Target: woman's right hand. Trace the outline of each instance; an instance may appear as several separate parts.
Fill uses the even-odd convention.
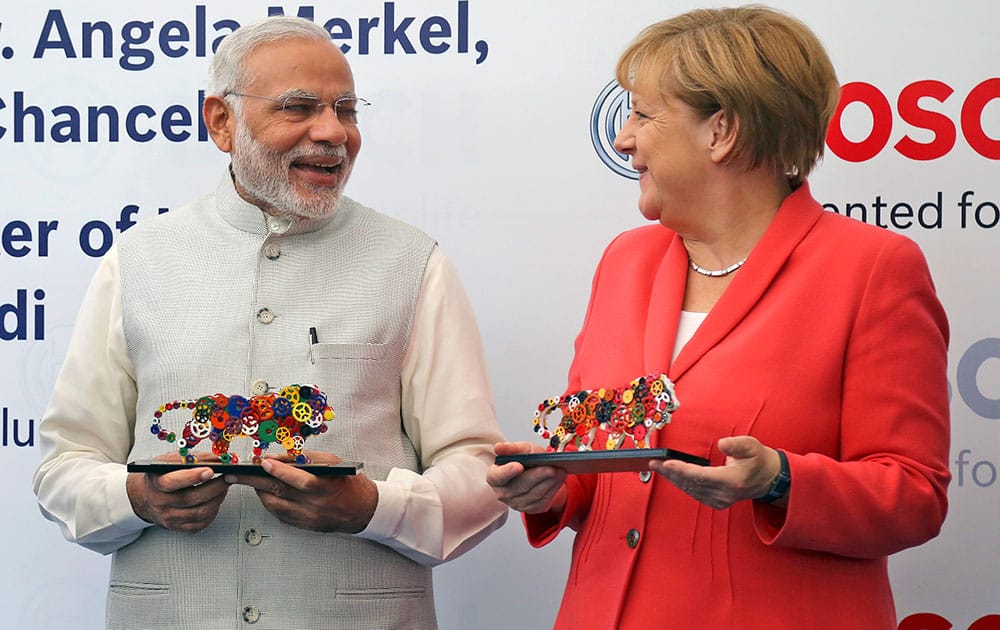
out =
[[[565,507],[566,499],[565,479],[566,471],[560,468],[548,466],[540,466],[527,469],[519,462],[512,462],[502,465],[492,465],[487,472],[487,482],[492,488],[497,498],[514,510],[529,514],[535,514],[553,511],[559,512]],[[501,442],[494,445],[495,455],[507,455],[524,454],[544,451],[543,447],[526,442]]]

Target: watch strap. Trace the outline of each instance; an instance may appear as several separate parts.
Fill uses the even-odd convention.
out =
[[[780,460],[780,470],[773,480],[766,494],[754,500],[763,503],[771,503],[787,495],[790,489],[791,479],[789,464],[786,454],[781,449],[776,449]]]

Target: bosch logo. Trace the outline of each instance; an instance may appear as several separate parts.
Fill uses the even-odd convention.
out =
[[[630,179],[638,180],[638,173],[630,165],[628,157],[614,149],[614,139],[623,126],[630,112],[630,94],[620,87],[616,81],[611,81],[603,89],[595,101],[591,116],[591,137],[593,146],[598,156],[604,164],[617,174]]]
[[[923,161],[938,159],[949,153],[955,145],[959,131],[970,148],[983,157],[995,160],[1000,159],[1000,139],[991,136],[986,129],[997,130],[997,108],[987,109],[993,101],[1000,98],[1000,78],[990,78],[973,87],[962,99],[959,116],[955,117],[937,110],[934,103],[945,104],[953,95],[954,89],[942,81],[930,80],[916,81],[904,87],[899,93],[894,109],[886,95],[876,86],[863,82],[853,82],[842,85],[839,103],[827,135],[827,146],[838,157],[849,162],[861,162],[869,160],[880,154],[889,143],[896,117],[912,127],[921,131],[918,136],[932,136],[928,141],[915,138],[908,133],[893,145],[894,150],[906,158]],[[871,128],[866,137],[858,140],[849,139],[843,131],[844,113],[849,110],[849,119],[858,112],[857,107],[866,110],[871,120]],[[985,125],[984,115],[987,111],[993,115]]]

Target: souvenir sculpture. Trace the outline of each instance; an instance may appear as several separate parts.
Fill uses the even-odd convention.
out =
[[[219,393],[190,400],[179,400],[161,405],[153,415],[151,432],[160,439],[177,445],[179,454],[188,465],[197,462],[192,450],[204,439],[211,441],[211,450],[222,463],[239,463],[239,455],[230,452],[230,445],[236,438],[247,438],[253,441],[252,462],[258,465],[270,444],[278,444],[298,464],[309,464],[309,458],[302,452],[307,437],[327,431],[327,422],[335,417],[325,395],[318,387],[311,385],[291,385],[276,392],[246,398],[238,395],[228,396]],[[179,409],[192,409],[192,418],[186,422],[180,437],[164,429],[161,424],[164,414]]]
[[[540,403],[534,417],[534,430],[549,442],[547,451],[563,452],[567,446],[578,451],[619,449],[628,437],[638,449],[648,448],[651,434],[670,422],[671,415],[679,406],[674,390],[674,385],[664,374],[654,373],[634,380],[623,388],[584,390],[574,394],[550,398]],[[553,430],[549,428],[546,421],[549,414],[557,408],[563,416]],[[599,430],[607,433],[607,438],[600,444],[594,444]]]

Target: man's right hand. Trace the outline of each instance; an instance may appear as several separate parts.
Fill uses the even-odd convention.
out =
[[[213,479],[214,473],[210,468],[201,467],[159,474],[151,473],[129,473],[126,482],[127,493],[134,511],[140,518],[169,530],[185,532],[197,532],[207,527],[214,521],[229,488],[229,484],[221,477]]]

